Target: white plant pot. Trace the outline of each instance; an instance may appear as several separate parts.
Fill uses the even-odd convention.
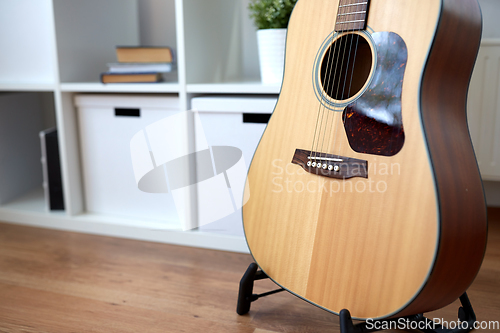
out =
[[[282,82],[284,66],[285,42],[287,29],[262,29],[257,31],[257,36],[259,55],[261,79],[264,84],[274,84]]]

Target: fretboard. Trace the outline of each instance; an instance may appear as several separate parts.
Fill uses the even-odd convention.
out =
[[[336,32],[350,31],[363,30],[366,28],[367,14],[369,6],[369,0],[340,0],[339,5],[337,18],[335,28]]]

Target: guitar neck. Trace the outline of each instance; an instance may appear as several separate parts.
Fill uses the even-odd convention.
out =
[[[366,27],[368,8],[369,10],[369,0],[340,0],[339,5],[335,28],[337,32],[353,31],[364,30]]]

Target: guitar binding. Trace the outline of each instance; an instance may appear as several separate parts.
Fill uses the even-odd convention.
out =
[[[460,296],[461,306],[458,311],[459,327],[453,329],[444,327],[427,318],[422,314],[418,314],[406,317],[369,321],[354,324],[348,309],[341,310],[339,314],[340,328],[340,333],[360,333],[375,332],[388,329],[404,330],[397,324],[403,322],[406,326],[405,330],[410,328],[416,331],[427,333],[463,333],[473,331],[476,320],[476,316],[466,292]],[[276,289],[262,294],[253,294],[254,281],[270,278],[263,271],[258,269],[257,263],[251,263],[240,281],[237,306],[236,312],[240,315],[245,315],[250,311],[251,303],[262,297],[263,297],[287,290],[283,288]]]

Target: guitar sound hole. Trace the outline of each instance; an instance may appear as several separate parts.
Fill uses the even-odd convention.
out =
[[[372,54],[370,46],[368,42],[363,36],[356,34],[346,34],[335,40],[325,53],[321,65],[321,82],[323,89],[330,98],[341,101],[348,99],[355,95],[362,89],[369,77],[372,65]]]

